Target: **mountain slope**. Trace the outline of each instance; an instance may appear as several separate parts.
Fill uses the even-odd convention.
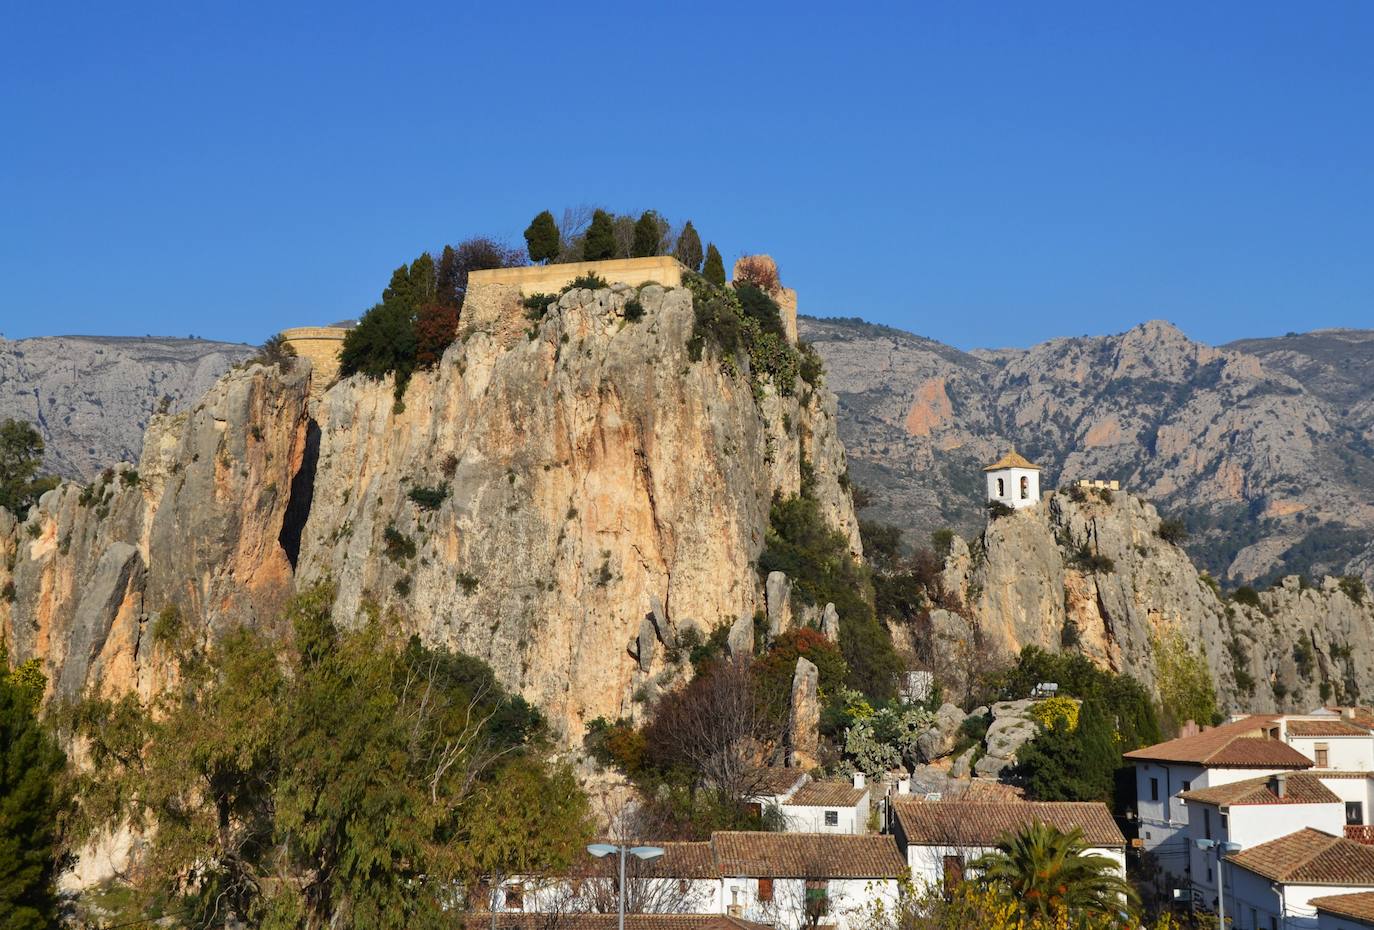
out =
[[[1374,583],[1374,349],[1374,331],[1334,331],[1268,340],[1248,340],[1218,349],[1191,341],[1169,323],[1153,321],[1114,336],[1055,339],[1028,349],[963,352],[914,335],[857,321],[803,318],[799,329],[825,359],[830,386],[841,399],[841,429],[856,482],[872,491],[884,512],[919,539],[944,524],[971,534],[981,525],[981,467],[1012,445],[1044,467],[1043,487],[1087,479],[1115,479],[1171,515],[1185,518],[1193,534],[1188,549],[1201,566],[1232,584],[1271,580],[1287,573],[1322,574],[1363,573]]]
[[[0,338],[0,420],[15,418],[34,424],[46,442],[45,469],[62,477],[85,481],[113,463],[137,461],[144,429],[155,411],[181,411],[200,398],[228,368],[255,352],[251,346],[194,339],[61,336],[10,341]]]

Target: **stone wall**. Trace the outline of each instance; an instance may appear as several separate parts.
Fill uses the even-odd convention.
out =
[[[299,327],[282,330],[282,335],[298,356],[308,359],[311,363],[310,397],[317,398],[337,379],[340,365],[339,355],[347,329],[343,327]]]

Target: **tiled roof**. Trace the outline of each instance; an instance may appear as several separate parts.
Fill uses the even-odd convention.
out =
[[[1343,917],[1360,921],[1374,927],[1374,892],[1359,892],[1349,894],[1318,897],[1310,900],[1309,904],[1320,911],[1325,911]]]
[[[625,930],[772,930],[767,925],[726,915],[702,914],[625,914]],[[614,930],[617,926],[617,914],[547,913],[507,913],[496,914],[497,926],[503,930]],[[471,913],[463,924],[468,930],[489,930],[492,916],[488,913]]]
[[[808,777],[804,771],[799,768],[786,768],[774,766],[756,768],[751,774],[750,781],[758,796],[775,796],[786,795],[796,787],[798,782]]]
[[[777,878],[858,879],[901,878],[910,873],[891,835],[861,835],[749,832],[717,832],[712,834],[712,844],[720,874],[726,877],[766,877]]]
[[[1064,832],[1077,828],[1082,829],[1085,842],[1091,847],[1124,847],[1125,840],[1106,806],[1099,802],[949,801],[928,802],[914,799],[897,798],[893,804],[898,823],[909,845],[992,845],[1003,837],[1017,833],[1037,820]]]
[[[1312,761],[1284,742],[1264,737],[1264,729],[1275,724],[1281,718],[1271,715],[1254,715],[1205,730],[1194,735],[1180,738],[1125,753],[1124,757],[1131,760],[1189,763],[1210,767],[1268,768],[1312,768]]]
[[[1288,720],[1286,724],[1288,735],[1298,737],[1368,737],[1372,734],[1368,728],[1352,722],[1340,719],[1331,720]]]
[[[1265,878],[1286,883],[1324,885],[1360,885],[1374,887],[1374,848],[1311,828],[1307,828],[1227,856],[1227,860]]]
[[[1041,470],[1039,466],[1033,464],[1013,449],[1000,459],[982,470],[991,471],[1012,468],[1019,468],[1035,470]]]
[[[1291,804],[1337,803],[1341,800],[1312,773],[1295,773],[1286,776],[1286,785],[1284,797],[1280,798],[1273,789],[1274,778],[1265,776],[1185,792],[1178,795],[1182,799],[1221,806]]]
[[[851,807],[858,804],[868,792],[868,788],[855,788],[851,782],[841,779],[828,779],[808,782],[783,803],[788,806],[815,807]]]

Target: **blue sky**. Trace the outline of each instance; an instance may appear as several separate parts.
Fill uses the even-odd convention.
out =
[[[725,4],[432,4],[421,7],[229,3],[8,4],[0,40],[0,331],[8,338],[63,333],[195,335],[256,342],[280,328],[352,317],[376,300],[393,267],[445,242],[483,233],[515,241],[534,212],[586,203],[689,219],[731,259],[744,252],[771,251],[807,313],[862,316],[965,347],[1030,344],[1053,336],[1113,332],[1159,317],[1208,342],[1331,326],[1374,326],[1374,2],[1085,3]]]

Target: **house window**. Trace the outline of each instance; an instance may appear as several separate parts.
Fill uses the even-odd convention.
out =
[[[523,895],[524,893],[523,884],[518,883],[507,886],[505,899],[507,910],[519,911],[523,910]]]
[[[1182,791],[1185,792],[1191,790],[1191,783],[1188,779],[1181,782],[1182,786]]]
[[[1271,915],[1269,920],[1270,926],[1270,930],[1279,930],[1278,920],[1277,916]]]
[[[1204,835],[1206,839],[1212,839],[1212,825],[1210,813],[1210,809],[1204,807]]]
[[[963,855],[953,854],[943,856],[942,865],[943,876],[946,889],[952,888],[963,881],[965,864]]]
[[[1000,478],[997,481],[997,496],[1001,498],[1005,497],[1004,480]]]
[[[1022,476],[1020,479],[1020,496],[1023,500],[1029,498],[1029,484],[1028,477]]]
[[[1151,801],[1159,801],[1159,782],[1158,778],[1151,777],[1150,782],[1150,797]]]
[[[1250,926],[1255,930],[1259,930],[1260,926],[1256,908],[1250,907]]]
[[[1219,815],[1220,825],[1223,830],[1226,830],[1228,827],[1228,815],[1222,811]]]
[[[773,901],[773,878],[759,878],[758,883],[757,900],[762,903],[768,903]]]
[[[1207,869],[1207,882],[1210,883],[1213,881],[1213,871],[1211,866],[1209,865]]]
[[[1345,822],[1349,825],[1360,825],[1364,823],[1363,814],[1363,806],[1362,802],[1345,802]]]
[[[807,879],[805,883],[805,908],[807,916],[812,919],[813,924],[829,912],[828,895],[828,882],[825,880]]]
[[[824,824],[829,827],[838,826],[838,811],[832,810],[826,810],[824,813]]]
[[[1315,763],[1318,768],[1327,768],[1329,765],[1329,748],[1328,744],[1318,742],[1315,746]]]
[[[689,879],[678,879],[678,890],[680,895],[686,895],[690,889],[690,884]]]

